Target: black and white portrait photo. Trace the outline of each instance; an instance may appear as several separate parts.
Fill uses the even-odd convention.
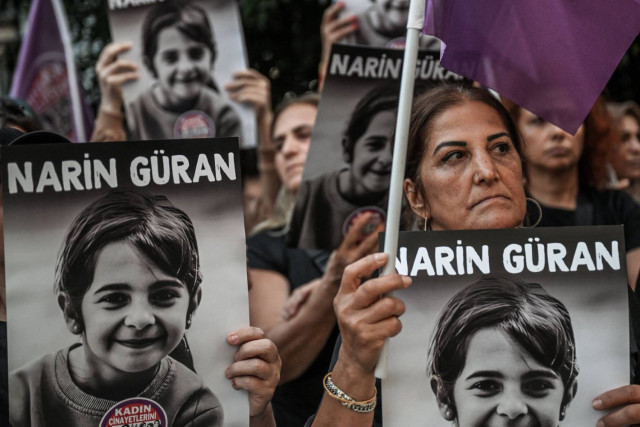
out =
[[[401,232],[397,267],[413,277],[411,288],[398,293],[407,306],[401,334],[391,339],[387,378],[383,380],[383,413],[385,425],[472,426],[485,425],[533,425],[546,427],[595,425],[600,416],[591,406],[592,397],[606,390],[629,382],[629,354],[627,292],[619,243],[623,241],[619,227],[593,227],[589,229],[533,229],[456,232]]]
[[[233,359],[235,348],[227,344],[226,335],[248,323],[247,292],[243,228],[236,138],[220,140],[141,142],[124,147],[117,144],[23,146],[3,152],[3,173],[8,323],[9,407],[12,426],[120,426],[144,422],[178,426],[197,425],[221,426],[248,423],[248,395],[233,389],[224,372]]]
[[[401,49],[405,46],[410,0],[344,0],[345,6],[342,13],[346,15],[356,15],[356,28],[354,32],[348,35],[339,42],[349,44]],[[440,41],[434,37],[423,34],[420,39],[420,49],[440,50]]]
[[[297,194],[295,207],[288,236],[288,244],[294,247],[331,250],[337,248],[351,225],[360,215],[369,214],[371,218],[363,233],[372,232],[377,225],[384,222],[392,160],[392,140],[395,129],[399,92],[399,82],[402,60],[402,51],[354,46],[334,45],[331,56],[302,180]],[[444,80],[458,80],[460,77],[443,69],[439,64],[437,52],[423,51],[419,55],[415,94],[419,93]]]
[[[223,88],[224,84],[230,80],[233,72],[246,68],[244,44],[236,2],[230,0],[205,1],[200,0],[167,0],[156,2],[147,2],[143,5],[120,7],[118,2],[112,2],[109,14],[114,41],[130,41],[134,46],[123,56],[138,64],[139,79],[127,85],[124,92],[128,131],[131,139],[156,139],[222,137],[238,137],[242,140],[253,141],[255,132],[254,114],[250,109],[229,100]]]

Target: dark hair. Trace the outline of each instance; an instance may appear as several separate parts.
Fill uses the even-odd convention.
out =
[[[464,368],[469,344],[473,336],[479,331],[486,328],[497,328],[521,346],[537,361],[560,375],[566,391],[574,381],[578,374],[574,336],[570,316],[564,304],[550,295],[538,283],[526,283],[505,277],[484,276],[453,296],[442,311],[430,344],[427,374],[437,379],[437,390],[434,390],[439,401],[456,407],[453,397],[454,384]]]
[[[424,195],[424,187],[420,177],[420,163],[425,155],[429,136],[432,131],[434,120],[450,109],[471,101],[484,103],[498,113],[510,136],[516,150],[522,159],[522,139],[517,128],[506,109],[498,99],[485,89],[457,84],[443,84],[432,89],[417,97],[413,103],[408,140],[405,174],[405,178],[409,178],[414,182],[416,191]]]
[[[192,222],[185,212],[175,207],[163,196],[154,196],[138,190],[124,190],[116,189],[109,192],[83,209],[74,220],[68,230],[59,255],[56,267],[55,290],[67,294],[69,302],[64,310],[66,317],[82,320],[80,307],[83,297],[93,280],[98,255],[102,248],[111,242],[123,241],[132,245],[141,251],[164,272],[175,277],[185,284],[191,297],[195,297],[202,279],[199,263],[199,255],[196,238]],[[190,304],[188,316],[198,305]]]
[[[292,106],[301,104],[310,105],[317,108],[319,104],[320,97],[318,93],[312,92],[308,92],[298,96],[291,96],[287,97],[282,101],[278,104],[274,110],[273,117],[271,124],[270,134],[273,135],[275,124],[281,113],[285,110]]]
[[[158,37],[160,32],[166,28],[174,26],[184,35],[197,42],[204,44],[211,51],[211,63],[215,62],[217,52],[212,28],[204,10],[187,0],[160,2],[149,11],[145,18],[142,29],[142,46],[144,63],[154,77],[158,76],[152,61],[158,49]]]
[[[354,148],[357,141],[367,130],[374,116],[382,112],[387,111],[396,112],[398,106],[399,94],[399,88],[397,84],[386,83],[375,87],[365,94],[357,103],[347,123],[344,131],[342,140],[343,152],[346,156],[348,163],[352,162]]]
[[[42,130],[43,126],[41,121],[37,114],[29,105],[22,101],[5,96],[0,96],[0,128],[11,127],[15,126],[18,127],[27,133]]]
[[[579,181],[581,185],[589,185],[599,187],[603,186],[607,178],[607,165],[612,162],[615,156],[615,150],[610,149],[611,142],[617,140],[616,130],[610,113],[607,109],[602,97],[599,97],[596,101],[583,123],[584,127],[584,138],[583,149],[578,164]],[[519,121],[522,107],[511,101],[507,101],[509,113],[516,124]]]

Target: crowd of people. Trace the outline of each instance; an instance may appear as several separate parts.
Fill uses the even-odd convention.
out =
[[[145,64],[159,82],[132,104],[133,112],[161,103],[165,111],[139,115],[139,120],[158,120],[144,129],[160,129],[177,108],[219,108],[222,91],[232,101],[254,107],[257,131],[256,149],[243,151],[250,326],[230,333],[227,342],[239,349],[225,374],[235,388],[249,391],[252,426],[382,426],[380,384],[373,374],[385,340],[400,333],[405,304],[391,292],[411,286],[411,278],[395,274],[376,278],[374,272],[389,260],[386,254],[378,253],[378,232],[385,230],[382,222],[370,227],[374,212],[363,213],[331,249],[312,250],[288,247],[287,240],[297,194],[318,193],[328,206],[355,195],[386,207],[385,181],[355,187],[357,146],[366,132],[386,133],[387,141],[376,145],[378,162],[389,168],[397,94],[382,94],[378,102],[358,104],[344,133],[343,148],[348,168],[304,186],[302,178],[321,95],[310,93],[287,99],[272,109],[269,79],[253,69],[238,70],[230,83],[220,87],[209,79],[217,51],[206,21],[195,8],[183,17],[184,9],[146,24],[149,41],[145,46]],[[631,384],[593,396],[593,409],[604,411],[598,427],[640,424],[640,325],[640,303],[636,294],[640,268],[640,108],[635,102],[613,103],[600,96],[575,136],[564,131],[537,115],[470,83],[438,86],[416,97],[412,109],[404,183],[406,229],[433,230],[505,229],[526,226],[624,225],[631,336]],[[516,331],[500,332],[500,322],[486,320],[476,307],[467,307],[469,314],[452,307],[450,321],[441,328],[456,328],[457,316],[474,315],[482,326],[459,332],[468,336],[462,355],[447,333],[434,338],[430,363],[431,384],[444,419],[458,426],[487,425],[560,425],[575,392],[575,353],[566,354],[574,345],[572,332],[563,324],[565,340],[549,344],[543,335],[529,338],[532,348],[550,346],[564,354],[571,367],[530,350],[528,345],[513,347]],[[475,411],[456,387],[468,354],[475,352],[474,339],[481,338],[513,351],[518,358],[557,375],[558,403],[542,411],[530,401],[495,397],[491,406]],[[336,2],[325,11],[320,30],[323,42],[319,78],[321,88],[333,42],[366,43],[379,46],[398,44],[398,21],[406,20],[407,2],[374,0],[361,17],[342,14],[344,3]],[[91,141],[96,142],[154,139],[162,136],[127,131],[123,109],[127,83],[139,78],[136,64],[120,57],[132,43],[111,43],[104,48],[95,66],[102,93]],[[18,99],[0,98],[0,144],[19,144],[23,135],[43,129],[36,113]],[[173,97],[172,77],[162,75],[172,39],[184,38],[189,48],[172,54],[197,56],[191,78],[178,92],[185,96]],[[547,314],[567,311],[560,302],[540,295],[524,282],[497,284],[487,279],[463,292],[476,292],[479,305],[493,293],[533,292]],[[139,257],[159,276],[167,273],[152,256],[142,257],[145,249],[123,238],[107,238],[93,251],[102,258],[111,251],[115,260],[123,250],[131,258]],[[88,324],[78,321],[78,304],[88,289],[74,289],[75,297],[58,301],[72,333],[89,335]],[[70,382],[89,395],[95,392],[94,375],[75,377],[78,360],[60,352]],[[223,108],[216,110],[222,136],[240,136],[238,120]],[[331,243],[335,223],[304,225]],[[7,362],[2,365],[2,413],[7,414]],[[172,210],[166,219],[169,228],[191,227]],[[174,369],[165,357],[174,349],[169,348],[153,363],[154,369]],[[33,392],[30,374],[19,371],[23,393]],[[192,425],[216,425],[214,411]],[[97,206],[87,216],[116,215]],[[194,310],[189,301],[198,290],[187,289],[185,310]],[[0,300],[0,320],[6,322],[5,297]],[[61,279],[58,284],[63,296],[71,283]],[[72,256],[76,242],[70,237],[66,243]],[[442,364],[458,364],[444,374]],[[198,31],[182,30],[194,21]],[[151,379],[143,377],[139,388],[144,389]],[[429,47],[438,41],[429,39],[422,44]],[[94,259],[92,275],[100,268]],[[102,217],[94,226],[107,225]],[[187,378],[189,369],[177,369]],[[324,209],[321,203],[309,209]]]

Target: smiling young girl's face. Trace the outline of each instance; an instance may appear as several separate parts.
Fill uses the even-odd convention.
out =
[[[94,374],[105,379],[122,372],[133,373],[152,369],[179,344],[185,332],[190,299],[188,290],[184,283],[162,270],[136,247],[123,241],[116,241],[106,245],[97,253],[94,277],[82,300],[81,309],[84,327],[83,344],[86,364]]]
[[[153,58],[153,65],[157,75],[158,90],[154,92],[159,103],[164,107],[178,107],[185,103],[192,102],[197,99],[201,90],[206,84],[210,76],[212,65],[212,53],[206,45],[190,38],[175,26],[171,26],[159,31],[157,44],[158,48]]]
[[[560,416],[565,389],[561,378],[558,373],[536,361],[526,350],[505,333],[494,327],[480,330],[470,339],[464,368],[455,383],[453,393],[456,415],[456,425],[462,427],[480,426],[487,427],[527,427],[531,426],[548,427],[557,427],[561,420]]]

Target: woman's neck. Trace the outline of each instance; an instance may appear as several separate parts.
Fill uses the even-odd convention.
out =
[[[561,171],[552,171],[536,169],[532,167],[527,169],[528,175],[526,188],[530,195],[539,202],[546,206],[573,210],[576,209],[579,186],[579,180],[577,167]]]
[[[86,353],[86,344],[74,348],[69,352],[68,363],[69,372],[74,384],[86,393],[96,397],[111,400],[123,400],[123,391],[127,395],[134,396],[142,392],[151,382],[155,376],[159,368],[159,364],[145,371],[132,373],[121,371],[111,367],[99,366],[95,363],[91,363],[91,358]]]

